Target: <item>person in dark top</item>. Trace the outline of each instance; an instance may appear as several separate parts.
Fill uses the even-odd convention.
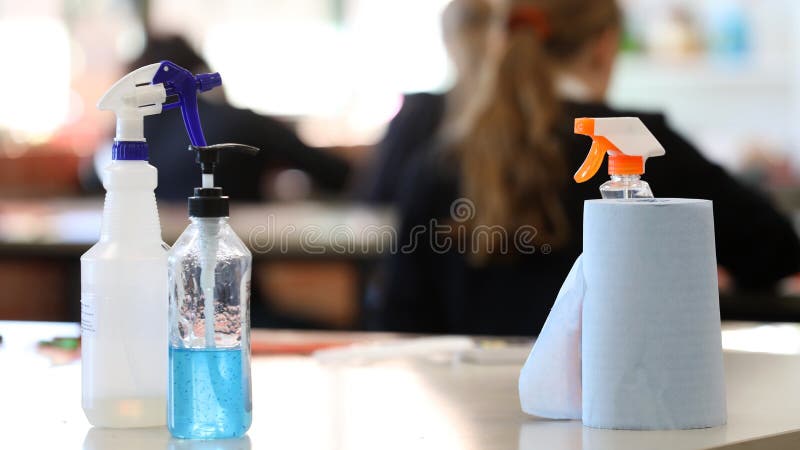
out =
[[[384,136],[376,147],[376,154],[366,173],[360,186],[361,199],[369,203],[383,205],[395,205],[398,199],[404,172],[417,155],[425,149],[429,140],[436,134],[448,112],[463,110],[484,72],[484,46],[480,43],[485,41],[487,28],[479,23],[486,20],[478,15],[472,17],[461,16],[453,4],[443,16],[442,24],[444,44],[458,73],[458,81],[448,96],[440,94],[420,93],[405,95],[401,109],[390,123]],[[469,27],[470,32],[462,32]]]
[[[346,161],[328,152],[305,145],[292,130],[274,118],[259,115],[249,110],[235,108],[224,102],[207,101],[208,96],[217,94],[216,90],[198,96],[199,113],[206,141],[210,144],[232,142],[251,145],[262,149],[256,157],[224,152],[216,171],[215,182],[225,190],[225,194],[238,201],[264,200],[263,178],[271,169],[296,168],[306,172],[319,190],[332,193],[341,192],[347,187],[351,169]],[[192,152],[188,151],[189,141],[179,110],[171,110],[158,115],[144,117],[145,136],[150,147],[149,160],[158,170],[158,184],[156,195],[159,200],[184,201],[200,183],[199,171]],[[141,56],[131,63],[130,70],[168,59],[194,73],[209,72],[205,62],[184,39],[175,36],[155,37],[149,39],[148,44]],[[98,180],[95,173],[88,178]],[[99,189],[99,180],[95,184]]]
[[[398,331],[509,335],[533,335],[539,333],[563,281],[582,248],[583,201],[599,197],[599,185],[607,179],[600,175],[583,184],[572,183],[570,171],[578,168],[592,145],[588,137],[572,134],[575,117],[638,116],[667,150],[666,157],[649,159],[644,177],[658,197],[703,198],[713,200],[718,264],[728,270],[740,289],[764,289],[800,269],[800,243],[791,225],[762,197],[738,183],[721,168],[705,159],[693,145],[670,128],[662,115],[612,109],[603,102],[618,42],[621,15],[614,0],[511,0],[509,9],[497,10],[484,0],[455,0],[444,10],[445,31],[462,43],[453,57],[483,58],[480,75],[473,74],[467,82],[460,78],[454,90],[443,98],[445,105],[440,116],[400,115],[406,130],[397,121],[390,129],[390,136],[402,136],[406,143],[428,140],[427,144],[409,152],[413,155],[396,191],[400,207],[399,249],[388,258],[380,301],[377,305],[380,327]],[[514,233],[534,226],[535,254],[515,253]],[[486,229],[506,231],[491,234]]]
[[[399,174],[413,160],[415,155],[437,131],[445,111],[444,95],[425,93],[405,95],[402,108],[389,124],[387,131],[376,147],[374,160],[370,165],[362,187],[362,199],[371,204],[393,204],[397,199],[400,179]]]

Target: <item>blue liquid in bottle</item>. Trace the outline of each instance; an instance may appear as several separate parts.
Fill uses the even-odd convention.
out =
[[[252,419],[252,408],[250,390],[249,367],[245,367],[249,362],[244,350],[240,348],[230,349],[191,349],[170,347],[169,356],[170,367],[168,425],[172,435],[179,438],[200,439],[234,438],[243,436],[250,427]]]

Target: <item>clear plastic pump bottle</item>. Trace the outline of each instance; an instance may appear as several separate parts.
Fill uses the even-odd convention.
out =
[[[250,427],[252,419],[252,403],[250,369],[249,304],[252,254],[229,225],[228,199],[219,187],[213,187],[213,169],[219,150],[243,148],[227,144],[207,147],[192,147],[203,167],[205,188],[195,188],[195,195],[189,199],[190,224],[170,250],[168,263],[169,293],[169,369],[167,421],[170,432],[177,438],[198,439],[233,438],[243,436]]]
[[[227,217],[211,218],[192,217],[191,223],[172,248],[169,258],[170,314],[168,426],[175,437],[203,439],[236,437],[244,435],[250,426],[252,418],[249,337],[249,300],[252,254],[229,226]],[[213,274],[211,289],[207,288],[209,271]]]

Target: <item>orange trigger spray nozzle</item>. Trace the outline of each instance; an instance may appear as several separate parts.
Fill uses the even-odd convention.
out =
[[[583,163],[574,176],[575,182],[582,183],[592,178],[602,165],[605,154],[609,153],[609,175],[640,175],[644,173],[644,163],[647,157],[664,155],[665,151],[655,138],[638,118],[632,117],[622,117],[618,118],[575,118],[574,133],[591,137],[593,142],[588,155]]]

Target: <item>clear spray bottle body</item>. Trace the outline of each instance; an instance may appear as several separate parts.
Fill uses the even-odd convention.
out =
[[[653,198],[653,194],[648,183],[642,180],[640,176],[635,174],[623,175],[611,174],[611,179],[600,186],[601,195],[603,199],[636,199]]]
[[[167,419],[169,430],[175,437],[193,439],[235,438],[244,435],[252,422],[252,403],[250,369],[250,323],[249,304],[252,255],[230,226],[227,217],[192,217],[190,225],[179,238],[169,253],[168,272],[170,290],[169,319],[169,370]]]

